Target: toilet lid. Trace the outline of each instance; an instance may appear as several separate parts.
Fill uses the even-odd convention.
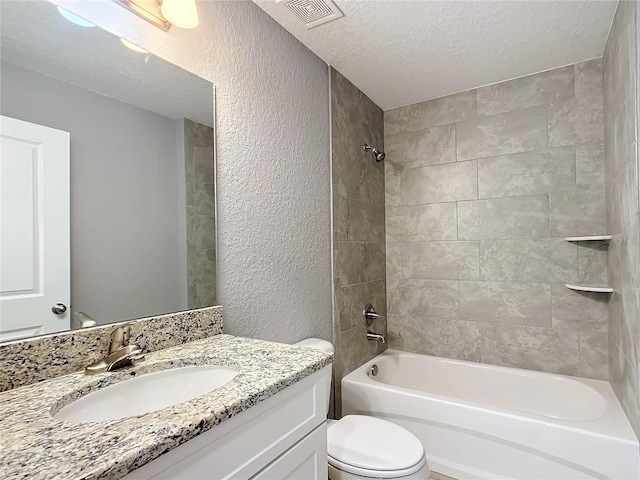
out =
[[[358,471],[363,470],[382,472],[388,472],[402,470],[419,470],[424,464],[424,448],[417,437],[405,429],[388,421],[368,416],[350,415],[344,417],[330,426],[327,433],[329,462],[343,470],[350,466],[355,467]]]

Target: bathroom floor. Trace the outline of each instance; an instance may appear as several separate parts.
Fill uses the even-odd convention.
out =
[[[429,480],[457,480],[453,478],[436,472],[431,471],[433,472],[430,472]]]

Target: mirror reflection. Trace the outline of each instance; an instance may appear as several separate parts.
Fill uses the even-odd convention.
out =
[[[53,5],[43,1],[3,2],[1,21],[1,120],[2,154],[0,164],[1,226],[0,251],[0,342],[73,328],[113,322],[216,304],[216,266],[214,161],[214,85],[147,52],[127,48],[120,39],[94,26],[72,23]]]

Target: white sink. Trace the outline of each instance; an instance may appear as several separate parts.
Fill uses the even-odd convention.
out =
[[[212,366],[192,366],[170,369],[138,376],[91,393],[66,406],[53,416],[57,419],[75,423],[95,422],[106,421],[141,415],[191,400],[222,386],[238,375],[238,371],[227,367],[214,365]]]

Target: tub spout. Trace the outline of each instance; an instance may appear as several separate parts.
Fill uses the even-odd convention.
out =
[[[366,336],[367,340],[372,341],[374,341],[382,343],[386,343],[386,339],[385,339],[384,335],[379,334],[371,332],[367,332]]]

